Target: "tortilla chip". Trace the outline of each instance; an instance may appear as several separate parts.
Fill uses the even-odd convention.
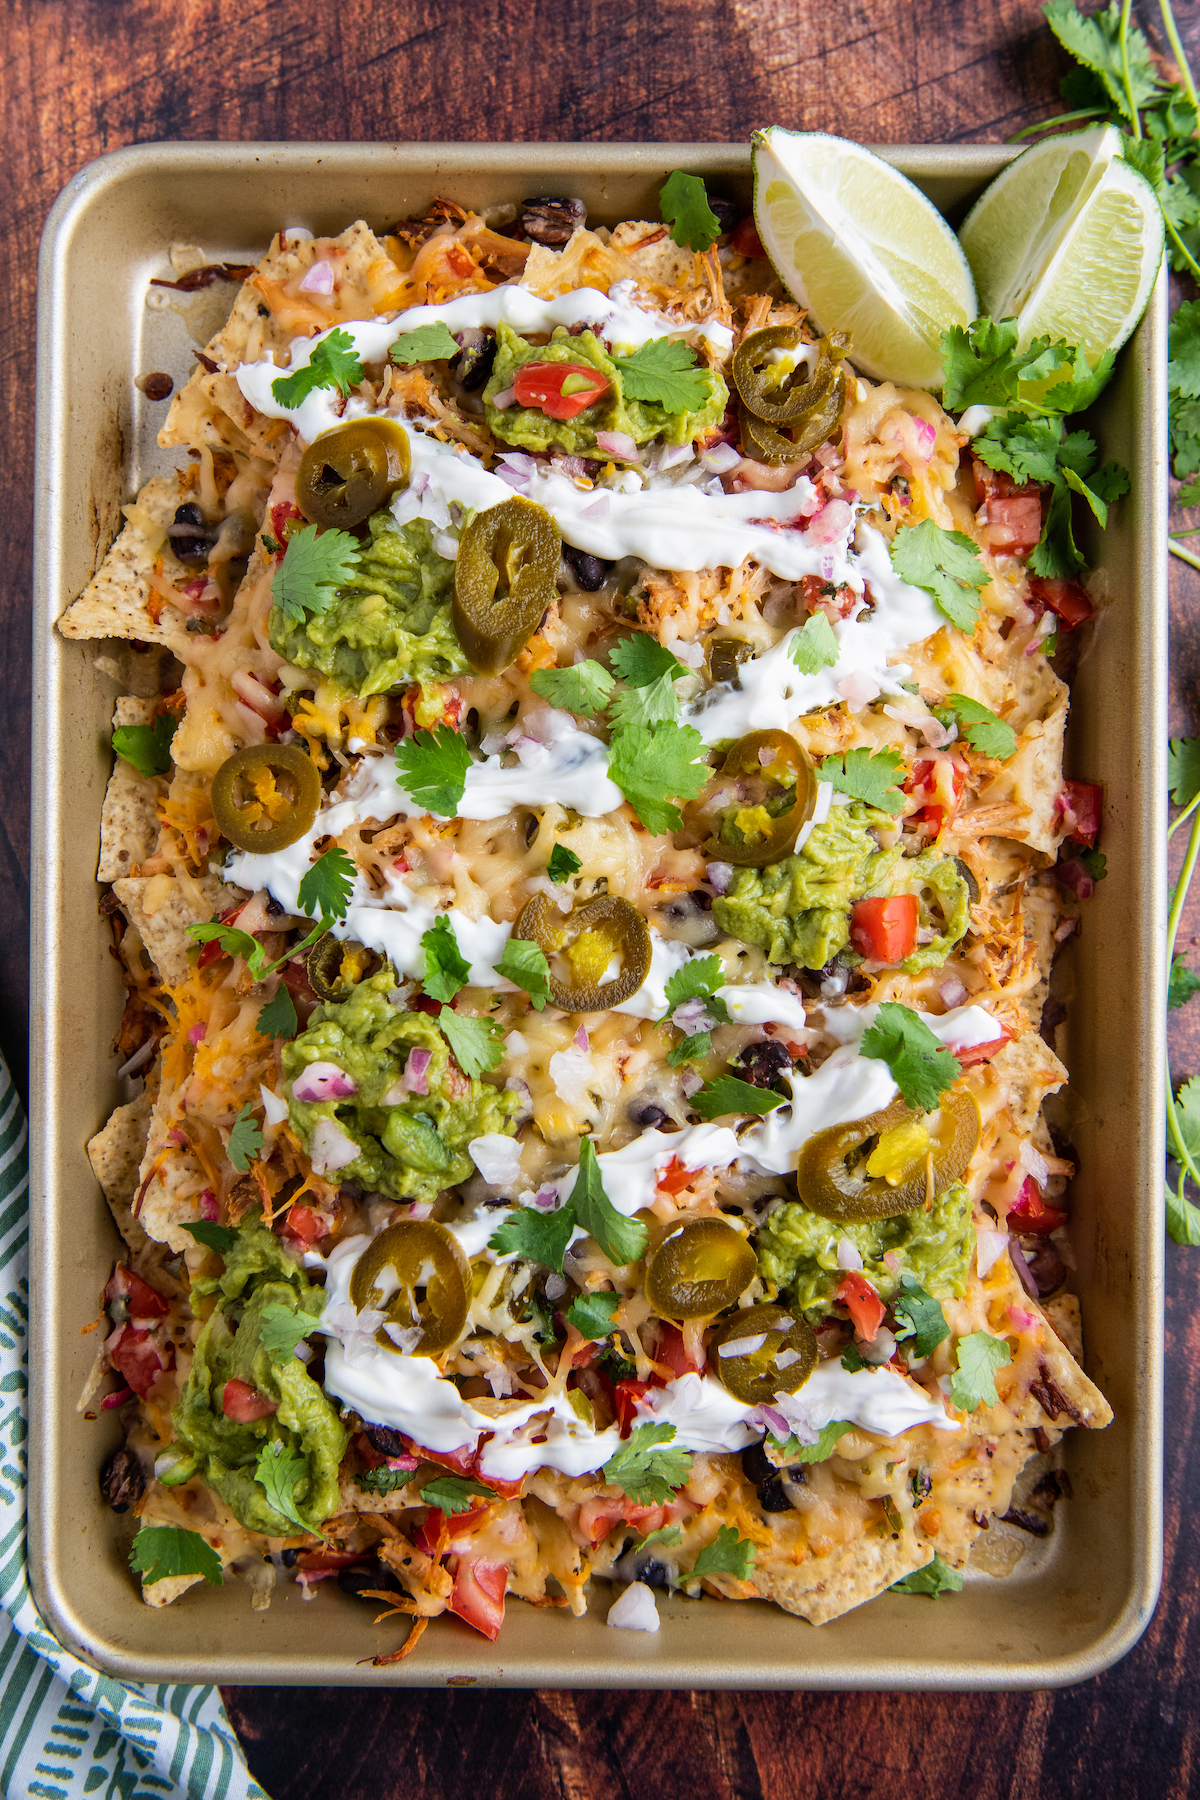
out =
[[[205,875],[186,885],[167,874],[144,877],[129,877],[113,882],[114,890],[165,985],[177,986],[187,978],[189,941],[185,933],[190,925],[208,921],[222,906],[231,904],[236,893],[213,875]]]
[[[889,1534],[867,1534],[825,1556],[796,1565],[756,1566],[749,1579],[758,1593],[787,1611],[819,1626],[878,1596],[905,1576],[929,1564],[933,1556],[933,1545],[908,1529],[897,1538]]]
[[[1043,1303],[1041,1310],[1057,1336],[1062,1342],[1076,1362],[1082,1362],[1083,1350],[1081,1311],[1078,1297],[1070,1293],[1065,1293]]]
[[[132,1205],[137,1190],[139,1165],[145,1150],[151,1113],[151,1096],[144,1092],[131,1102],[117,1107],[103,1128],[87,1143],[87,1152],[93,1171],[125,1241],[135,1253],[146,1246],[147,1234],[132,1214]]]
[[[178,653],[187,645],[183,617],[168,603],[160,607],[149,583],[163,538],[149,539],[137,517],[127,522],[90,582],[58,621],[58,628],[67,638],[82,639],[113,637],[163,644]],[[139,492],[135,506],[164,533],[183,497],[180,475],[152,477]]]
[[[1069,707],[1067,692],[1063,688],[1044,720],[1031,720],[1020,734],[1016,753],[980,791],[977,804],[983,808],[1012,802],[1026,809],[1017,828],[1002,831],[1000,835],[1013,836],[1033,849],[1053,857],[1058,851],[1062,823],[1057,804],[1062,785],[1063,743]]]
[[[107,786],[102,807],[100,853],[96,880],[108,883],[130,875],[139,864],[152,856],[159,834],[157,803],[166,796],[168,783],[164,777],[145,777],[118,755]],[[150,724],[153,714],[153,703],[125,695],[117,700],[113,718],[113,728]]]
[[[695,253],[676,245],[662,222],[626,221],[616,227],[610,238],[611,248],[622,252],[629,261],[630,271],[637,279],[651,284],[687,290],[703,285],[697,278]]]
[[[1031,1030],[1018,1040],[1007,1043],[992,1059],[991,1068],[993,1075],[1006,1089],[1008,1109],[1018,1134],[1032,1135],[1045,1096],[1058,1090],[1068,1079],[1068,1071],[1036,1031]]]

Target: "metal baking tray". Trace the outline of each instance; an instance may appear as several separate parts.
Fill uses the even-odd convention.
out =
[[[115,1421],[86,1422],[75,1410],[95,1341],[80,1334],[119,1242],[83,1148],[121,1097],[109,1051],[122,997],[93,883],[115,682],[94,667],[96,646],[61,639],[52,623],[88,579],[119,525],[119,508],[165,460],[153,441],[164,408],[145,402],[133,377],[163,367],[181,381],[193,361],[184,319],[146,306],[148,278],[167,273],[171,242],[199,243],[215,260],[252,261],[282,224],[333,233],[360,215],[378,229],[444,195],[480,209],[545,191],[582,195],[594,223],[657,215],[657,187],[675,166],[710,177],[716,190],[749,204],[749,151],[732,145],[175,144],[128,148],[87,165],[51,210],[41,248],[37,367],[32,1066],[31,1577],[41,1609],[65,1644],[99,1668],[131,1681],[587,1687],[978,1689],[1038,1688],[1082,1681],[1124,1656],[1150,1621],[1161,1570],[1163,1155],[1166,671],[1165,284],[1161,284],[1094,417],[1103,451],[1129,465],[1133,484],[1102,544],[1111,600],[1075,682],[1067,772],[1105,783],[1108,877],[1090,903],[1072,958],[1075,993],[1069,1023],[1073,1137],[1081,1156],[1073,1228],[1089,1370],[1116,1410],[1107,1431],[1069,1433],[1065,1452],[1075,1497],[1057,1511],[1055,1533],[1003,1580],[970,1572],[962,1595],[938,1602],[888,1595],[818,1630],[765,1604],[664,1599],[657,1636],[608,1630],[604,1594],[586,1619],[513,1603],[495,1646],[452,1619],[436,1619],[412,1659],[380,1671],[359,1660],[397,1646],[406,1625],[375,1626],[366,1605],[330,1590],[306,1606],[297,1587],[280,1585],[266,1613],[253,1613],[243,1584],[191,1593],[165,1611],[146,1608],[125,1566],[131,1527],[101,1502],[96,1473],[118,1437]],[[1002,147],[887,147],[883,152],[955,220],[1013,152]]]

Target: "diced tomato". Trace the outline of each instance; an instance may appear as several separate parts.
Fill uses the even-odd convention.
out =
[[[860,1272],[852,1271],[845,1274],[837,1290],[837,1299],[846,1306],[859,1337],[866,1342],[874,1342],[885,1314],[885,1306],[873,1285]]]
[[[1026,1176],[1016,1202],[1009,1210],[1007,1222],[1011,1230],[1040,1235],[1048,1235],[1067,1223],[1068,1216],[1067,1212],[1047,1203],[1032,1178]]]
[[[1099,784],[1066,780],[1056,802],[1057,809],[1066,826],[1067,833],[1072,840],[1090,846],[1094,845],[1101,826],[1104,787]]]
[[[473,1628],[492,1641],[498,1637],[503,1620],[508,1569],[506,1564],[468,1559],[460,1555],[448,1608]]]
[[[427,1556],[435,1556],[438,1552],[442,1537],[442,1526],[446,1524],[448,1537],[460,1537],[469,1533],[488,1511],[488,1505],[475,1503],[465,1514],[446,1516],[439,1508],[430,1508],[424,1523],[414,1531],[414,1542]]]
[[[514,396],[521,406],[542,410],[548,417],[558,420],[570,420],[600,399],[609,389],[609,381],[597,370],[589,365],[553,362],[534,362],[523,365],[516,373],[513,383]]]
[[[919,912],[918,898],[913,894],[907,894],[886,898],[863,899],[855,903],[851,911],[850,934],[852,945],[865,958],[891,966],[901,963],[916,947]]]
[[[628,1437],[636,1419],[636,1403],[650,1391],[650,1383],[630,1378],[617,1381],[614,1388],[614,1403],[617,1421],[622,1439]]]
[[[623,1497],[612,1498],[601,1496],[584,1503],[580,1508],[579,1529],[593,1545],[604,1540],[618,1523],[629,1526],[643,1533],[661,1528],[666,1516],[666,1509],[660,1505],[639,1505]]]
[[[659,1174],[656,1185],[658,1189],[672,1196],[676,1195],[684,1189],[695,1179],[697,1172],[684,1166],[677,1157],[673,1157],[664,1170]]]
[[[977,503],[990,503],[995,499],[1023,495],[1038,491],[1033,484],[1018,484],[1005,472],[992,469],[979,458],[973,456],[972,461],[977,494]]]
[[[277,1403],[267,1398],[251,1385],[236,1377],[225,1382],[222,1399],[222,1410],[225,1416],[240,1424],[252,1423],[277,1412]]]
[[[1041,500],[1036,492],[989,499],[987,506],[987,538],[992,549],[1011,555],[1027,555],[1039,541],[1042,528]]]
[[[284,1228],[285,1234],[296,1239],[308,1250],[328,1234],[330,1227],[328,1222],[318,1213],[303,1205],[294,1205],[288,1214]]]
[[[1095,608],[1086,592],[1078,583],[1062,578],[1047,578],[1032,576],[1029,582],[1029,601],[1035,611],[1052,610],[1066,629],[1071,629],[1091,619],[1095,613]]]
[[[166,1367],[173,1366],[174,1352],[169,1349],[170,1362],[166,1363],[148,1331],[125,1325],[108,1350],[109,1359],[135,1393],[144,1398],[158,1376]]]
[[[292,502],[282,501],[275,504],[271,509],[271,535],[279,546],[278,556],[282,557],[287,541],[284,527],[289,520],[296,519],[303,525],[304,516],[300,509]]]
[[[130,1318],[161,1318],[168,1313],[168,1304],[164,1298],[138,1275],[124,1264],[118,1264],[105,1290],[104,1299],[106,1306],[114,1304],[119,1298],[127,1301],[127,1311]]]
[[[912,816],[930,835],[939,836],[947,821],[956,812],[966,781],[966,771],[948,757],[917,760],[903,787],[905,792],[918,798],[927,797],[927,803]],[[947,796],[952,801],[949,806],[945,803]]]
[[[654,1360],[670,1369],[674,1378],[679,1378],[688,1373],[702,1373],[705,1365],[702,1351],[699,1365],[690,1357],[681,1331],[676,1325],[660,1321],[659,1326],[658,1346],[654,1353]],[[664,1385],[660,1378],[654,1381],[653,1385]]]
[[[737,254],[750,258],[764,258],[765,251],[758,234],[752,214],[747,215],[738,224],[731,236],[730,243],[731,247]]]
[[[954,1049],[953,1053],[963,1068],[970,1067],[983,1062],[990,1061],[1011,1039],[1011,1034],[1003,1027],[1001,1036],[983,1043]]]

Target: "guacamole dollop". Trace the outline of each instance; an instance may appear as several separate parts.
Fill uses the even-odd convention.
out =
[[[548,344],[533,347],[502,321],[497,328],[497,353],[491,378],[484,390],[487,423],[495,436],[526,451],[545,451],[554,446],[571,455],[594,452],[597,431],[625,433],[639,446],[659,437],[671,445],[680,445],[711,432],[724,418],[729,392],[719,372],[707,369],[708,397],[703,407],[695,411],[670,412],[656,402],[636,400],[626,395],[619,367],[590,329],[573,337],[560,325]],[[562,362],[593,366],[611,385],[595,404],[585,408],[572,420],[554,420],[540,410],[515,406],[499,411],[492,403],[495,396],[510,387],[518,371],[526,363]]]
[[[771,1214],[757,1236],[758,1268],[771,1296],[780,1295],[814,1324],[828,1314],[845,1272],[838,1266],[838,1241],[848,1237],[863,1258],[863,1273],[887,1303],[900,1292],[901,1278],[907,1273],[937,1299],[963,1296],[975,1240],[970,1197],[964,1184],[954,1183],[937,1196],[930,1211],[923,1208],[896,1218],[863,1223],[841,1223],[819,1216],[798,1202],[786,1203]],[[882,1260],[894,1251],[895,1268]]]
[[[199,1334],[188,1379],[172,1416],[178,1438],[195,1459],[197,1474],[220,1495],[245,1528],[274,1536],[295,1536],[296,1526],[275,1509],[254,1472],[263,1447],[277,1441],[304,1461],[292,1494],[299,1513],[315,1531],[340,1506],[338,1472],[350,1436],[333,1404],[300,1360],[291,1355],[277,1363],[262,1341],[263,1315],[271,1306],[318,1316],[324,1304],[324,1291],[312,1283],[270,1230],[255,1222],[240,1229],[236,1242],[225,1254],[224,1274],[192,1283],[193,1299],[215,1292],[220,1301]],[[251,1423],[237,1423],[222,1412],[225,1382],[237,1378],[278,1404],[276,1413]]]
[[[820,969],[849,945],[849,911],[858,899],[916,893],[920,904],[920,925],[936,934],[899,965],[906,974],[939,965],[965,932],[969,921],[969,892],[958,865],[929,848],[909,858],[899,846],[881,851],[873,832],[895,825],[890,816],[857,800],[848,805],[834,807],[827,821],[813,828],[801,851],[764,867],[737,869],[726,894],[713,901],[713,918],[720,929],[764,950],[770,962]]]
[[[514,1133],[520,1097],[452,1070],[447,1042],[435,1020],[429,1014],[405,1011],[386,998],[395,987],[395,973],[387,967],[360,983],[345,1002],[317,1007],[305,1032],[283,1048],[283,1067],[288,1086],[289,1121],[309,1153],[318,1120],[328,1118],[360,1148],[358,1156],[338,1172],[342,1178],[395,1199],[433,1200],[440,1191],[469,1179],[474,1167],[466,1148],[472,1139],[488,1133]],[[352,1078],[358,1091],[352,1098],[306,1101],[295,1099],[292,1085],[305,1067],[328,1061]],[[430,1053],[423,1077],[426,1093],[412,1093],[399,1083],[411,1051],[418,1047]]]
[[[414,682],[439,681],[469,668],[451,624],[454,564],[434,551],[430,524],[421,518],[398,527],[389,509],[372,515],[356,571],[325,611],[297,620],[273,606],[268,627],[271,646],[293,666],[315,670],[363,698],[400,689]]]

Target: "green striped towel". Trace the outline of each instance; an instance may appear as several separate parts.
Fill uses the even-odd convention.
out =
[[[28,1164],[25,1114],[2,1057],[0,1060],[0,1373],[0,1561],[0,1788],[7,1800],[84,1800],[173,1800],[268,1800],[262,1788],[252,1779],[216,1687],[173,1685],[142,1687],[105,1677],[66,1650],[48,1630],[29,1588],[26,1557],[25,1442],[27,1431]]]

